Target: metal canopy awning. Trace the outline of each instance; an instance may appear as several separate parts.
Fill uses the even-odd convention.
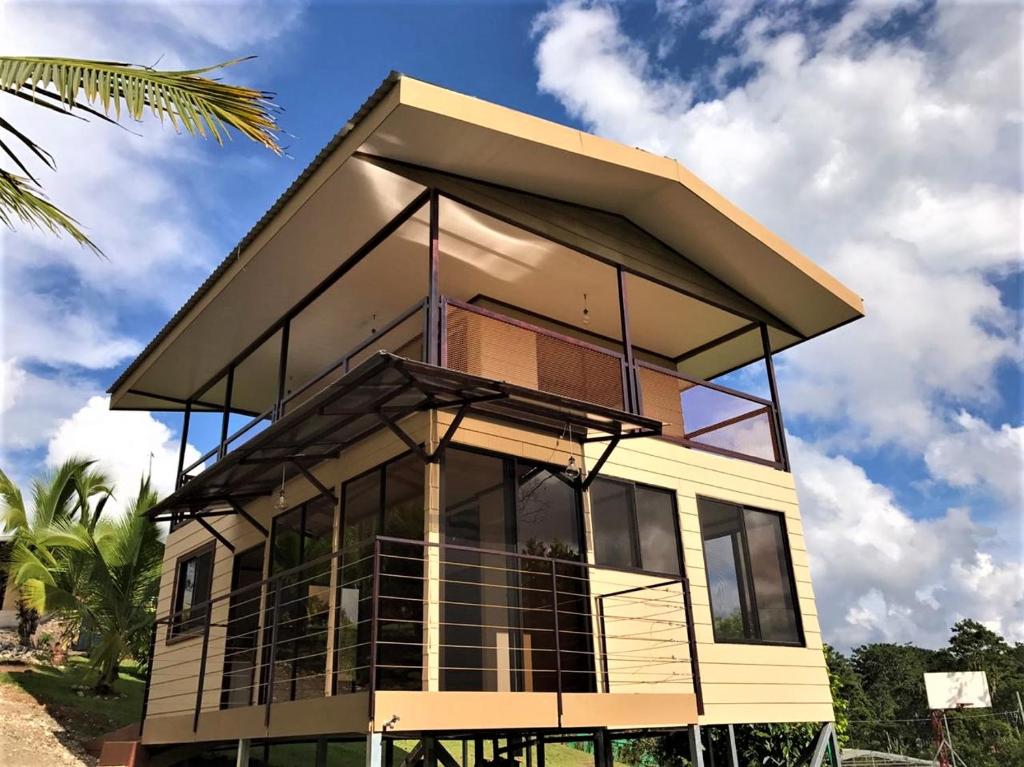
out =
[[[580,442],[608,442],[609,448],[589,472],[595,477],[613,446],[623,439],[661,435],[661,421],[407,359],[381,351],[306,401],[178,489],[151,509],[150,515],[159,520],[200,518],[243,512],[240,505],[253,498],[270,494],[279,485],[281,465],[294,466],[316,485],[309,469],[321,461],[336,458],[341,451],[381,428],[389,428],[426,461],[436,460],[467,413],[487,417],[559,434],[569,429]],[[436,409],[455,411],[456,415],[434,454],[429,454],[403,431],[398,421],[411,414]],[[224,506],[225,510],[211,511],[210,506]]]

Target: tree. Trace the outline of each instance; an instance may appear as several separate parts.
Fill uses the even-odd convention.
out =
[[[144,647],[153,621],[159,587],[163,549],[157,525],[147,513],[158,499],[146,476],[123,517],[117,521],[99,519],[97,515],[81,515],[84,520],[56,522],[46,529],[38,530],[33,551],[22,551],[17,562],[20,581],[27,601],[38,610],[55,612],[78,624],[85,618],[99,638],[90,655],[97,677],[94,690],[102,694],[112,690],[122,661]]]
[[[93,462],[83,458],[72,457],[53,471],[32,481],[31,505],[27,505],[20,489],[4,472],[0,470],[0,518],[4,531],[14,533],[6,564],[11,579],[17,584],[31,579],[38,568],[46,568],[46,553],[39,551],[39,539],[43,532],[70,522],[78,515],[78,520],[87,526],[94,523],[92,517],[100,513],[110,494],[109,481],[104,474],[91,469]],[[40,613],[32,603],[19,599],[19,637],[23,645],[28,646]],[[97,496],[101,498],[94,512],[91,508],[92,498]]]
[[[65,117],[91,116],[110,122],[118,122],[123,110],[132,120],[141,121],[147,109],[155,116],[192,135],[210,136],[221,145],[232,129],[280,154],[276,136],[278,129],[273,116],[275,110],[270,93],[224,83],[206,76],[246,59],[237,59],[201,69],[175,71],[161,70],[124,63],[65,58],[0,56],[0,92]],[[57,169],[53,155],[0,115],[0,149],[20,169],[21,174],[0,169],[0,220],[13,230],[15,221],[46,229],[57,235],[65,234],[101,256],[101,250],[79,229],[76,221],[45,198],[38,181],[15,149],[31,154],[51,170]]]

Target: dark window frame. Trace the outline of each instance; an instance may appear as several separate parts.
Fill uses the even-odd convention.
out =
[[[580,550],[578,563],[584,565],[590,564],[586,543],[583,497],[582,479],[570,480],[563,475],[564,466],[546,461],[532,459],[469,445],[458,443],[450,446],[441,457],[439,485],[439,535],[442,545],[445,545],[447,534],[447,521],[445,513],[446,503],[446,471],[448,450],[454,450],[473,453],[511,462],[514,477],[518,463],[522,462],[548,470],[562,481],[574,489],[577,531],[580,539]],[[517,515],[519,510],[518,494],[513,492],[512,502]],[[505,491],[509,492],[508,482]]]
[[[698,507],[698,524],[701,529],[702,554],[704,552],[705,543],[703,527],[700,522],[700,505],[702,500],[735,507],[740,511],[741,528],[740,533],[743,543],[744,551],[737,551],[734,543],[734,556],[738,570],[742,563],[742,574],[748,585],[749,595],[754,598],[754,603],[748,607],[756,625],[756,632],[760,635],[761,631],[752,573],[751,572],[746,520],[743,512],[750,511],[773,515],[779,519],[782,538],[785,570],[793,598],[793,607],[797,641],[784,641],[750,637],[738,638],[720,638],[715,624],[713,599],[710,586],[711,581],[706,554],[703,558],[714,641],[717,644],[759,645],[764,646],[795,647],[807,647],[803,623],[803,617],[792,558],[789,534],[785,512],[697,494],[696,499]],[[742,606],[746,600],[741,591],[740,597],[742,618],[746,626],[749,617],[743,611]]]
[[[203,636],[205,629],[204,625],[195,626],[183,630],[180,626],[181,616],[177,616],[178,592],[180,581],[182,564],[209,554],[211,558],[209,572],[209,593],[205,601],[207,613],[211,608],[212,588],[216,563],[216,540],[210,540],[191,549],[182,554],[175,560],[170,612],[171,618],[168,623],[165,643],[169,645]]]
[[[671,488],[615,477],[598,476],[592,484],[603,481],[629,486],[632,493],[630,507],[631,537],[634,560],[641,565],[625,567],[618,565],[603,564],[597,560],[597,548],[593,509],[591,501],[591,533],[594,540],[594,565],[602,569],[633,573],[638,573],[685,579],[685,557],[682,544],[682,533],[679,515],[677,492]],[[639,488],[662,493],[670,497],[672,508],[673,532],[675,537],[676,553],[679,568],[677,572],[644,568],[639,531],[639,521],[637,513],[636,490]]]

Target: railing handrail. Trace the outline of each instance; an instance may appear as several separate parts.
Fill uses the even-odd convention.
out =
[[[683,380],[695,385],[704,387],[753,402],[774,409],[773,403],[769,400],[719,384],[690,376],[673,369],[667,368],[641,360],[636,360],[634,365]]]
[[[625,359],[625,355],[621,352],[561,333],[527,322],[459,300],[443,295],[442,303],[524,329],[538,334],[543,335],[619,359],[621,361]]]

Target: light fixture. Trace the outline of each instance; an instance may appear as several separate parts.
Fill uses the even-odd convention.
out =
[[[582,320],[584,325],[590,325],[590,314],[588,306],[587,294],[585,292],[583,295],[583,301]]]
[[[568,436],[569,454],[566,465],[563,471],[564,476],[573,482],[579,478],[581,473],[575,458],[572,454],[572,430],[571,423],[567,423],[568,431]]]
[[[574,458],[571,454],[563,471],[563,472],[567,479],[574,480],[578,479],[580,475],[580,471],[576,464],[575,456]]]
[[[280,511],[285,511],[288,507],[288,503],[285,492],[285,466],[282,466],[282,478],[281,485],[278,496],[275,502],[275,508]]]

